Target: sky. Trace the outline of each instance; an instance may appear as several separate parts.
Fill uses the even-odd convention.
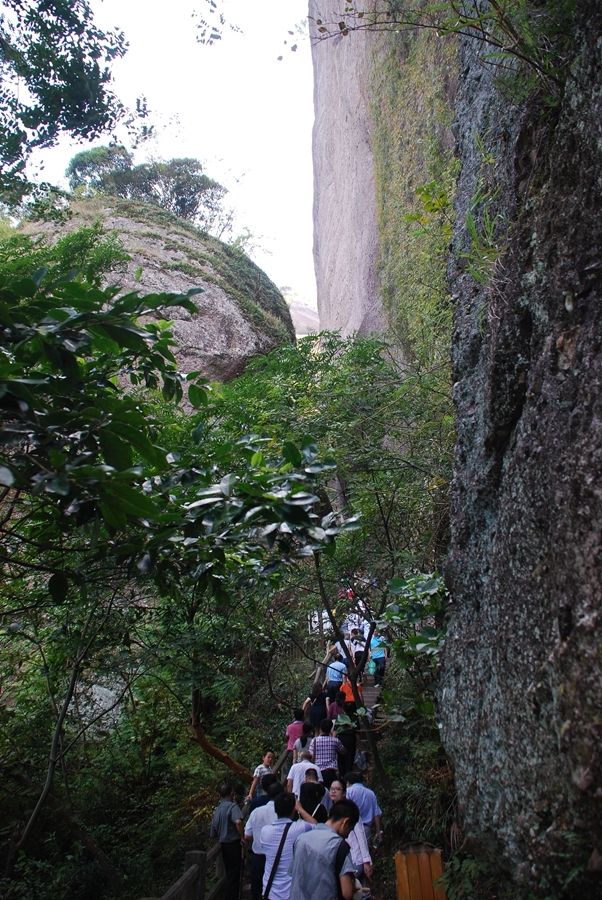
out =
[[[209,47],[197,43],[194,11],[210,21],[208,0],[90,0],[98,27],[117,27],[124,31],[131,47],[125,57],[113,65],[114,91],[132,109],[138,96],[145,95],[158,136],[135,152],[135,163],[143,162],[150,155],[162,158],[194,156],[206,164],[206,173],[230,189],[226,200],[236,211],[235,234],[249,228],[259,246],[252,256],[279,287],[288,286],[305,302],[315,307],[315,283],[312,253],[312,193],[311,132],[313,121],[313,86],[309,40],[296,30],[307,14],[307,0],[264,0],[256,5],[247,0],[217,0],[218,8],[242,33],[224,28],[222,40]],[[70,157],[88,146],[63,140],[58,147],[43,152],[44,179],[60,184]],[[296,52],[289,51],[292,44],[299,46]]]

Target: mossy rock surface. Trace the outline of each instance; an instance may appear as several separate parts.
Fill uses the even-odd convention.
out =
[[[168,292],[185,292],[192,288],[202,288],[203,292],[195,298],[199,315],[191,314],[180,308],[170,309],[170,320],[179,346],[176,355],[182,371],[202,370],[211,380],[227,380],[240,374],[251,357],[268,352],[283,343],[294,340],[294,329],[284,297],[267,275],[245,255],[159,207],[112,197],[104,196],[75,201],[72,205],[73,216],[63,230],[101,222],[106,230],[117,234],[131,258],[123,270],[113,272],[108,280],[118,284],[125,291],[137,290],[143,293]],[[56,232],[57,225],[29,226],[29,232]]]

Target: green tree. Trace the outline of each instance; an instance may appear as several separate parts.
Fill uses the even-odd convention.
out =
[[[206,421],[205,442],[253,433],[298,442],[304,434],[312,434],[337,462],[337,476],[327,487],[333,508],[361,514],[368,526],[352,538],[361,543],[362,565],[381,577],[384,585],[402,569],[432,570],[445,551],[447,536],[447,486],[450,478],[453,447],[453,416],[447,359],[399,363],[395,350],[384,338],[355,336],[343,339],[334,333],[308,337],[252,361],[242,377],[214,392],[198,416]]]
[[[153,161],[134,166],[131,155],[122,147],[107,147],[92,148],[78,154],[71,160],[66,171],[72,190],[80,186],[127,199],[156,204],[220,238],[232,230],[233,211],[225,209],[223,202],[228,190],[204,173],[202,164],[198,160],[189,158],[173,159],[165,162]]]
[[[50,3],[40,3],[35,0],[4,0],[0,23],[0,190],[5,197],[19,198],[27,189],[24,167],[33,149],[53,145],[62,133],[89,140],[112,128],[123,113],[123,107],[110,89],[110,63],[124,55],[127,48],[124,36],[120,31],[103,31],[94,26],[91,8],[87,0],[54,0]]]
[[[173,339],[165,322],[141,323],[150,312],[176,305],[196,311],[190,295],[116,296],[116,289],[98,287],[102,266],[88,266],[91,283],[65,271],[61,251],[72,258],[73,240],[45,251],[30,246],[29,277],[25,247],[13,241],[5,252],[4,275],[0,277],[0,404],[3,416],[0,428],[0,564],[6,589],[0,592],[1,614],[8,646],[19,635],[34,649],[31,665],[41,662],[53,716],[51,727],[45,729],[50,744],[41,789],[22,831],[14,831],[7,863],[8,876],[33,834],[69,748],[83,735],[88,726],[66,736],[66,723],[84,672],[106,666],[128,686],[135,668],[154,674],[159,645],[168,643],[164,621],[171,600],[170,622],[181,629],[172,643],[170,660],[185,659],[187,665],[164,662],[161,676],[175,681],[186,670],[185,692],[192,695],[191,725],[197,744],[246,779],[248,769],[209,741],[201,720],[202,685],[206,677],[193,636],[206,623],[205,608],[213,599],[223,606],[232,602],[236,581],[263,578],[282,561],[332,548],[335,536],[345,525],[317,514],[312,482],[334,464],[320,461],[313,439],[266,453],[255,441],[231,441],[208,452],[200,432],[183,416],[169,433],[160,427],[155,393],[160,387],[163,402],[180,402],[185,388],[192,406],[204,405],[207,390],[202,378],[179,376],[171,350]],[[136,646],[148,645],[147,655],[117,650],[133,627],[124,610],[124,595],[138,608],[144,593],[150,598],[165,597]],[[50,281],[47,267],[35,268],[43,251],[51,262],[54,253],[55,272]],[[17,681],[19,663],[8,678]],[[95,245],[89,233],[80,240]]]
[[[72,191],[81,186],[92,188],[101,189],[103,176],[112,172],[130,170],[133,164],[133,158],[130,152],[124,147],[120,145],[111,145],[92,148],[76,154],[70,161],[65,174],[69,179],[69,184]]]

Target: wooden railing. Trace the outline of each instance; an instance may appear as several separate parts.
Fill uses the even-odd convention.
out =
[[[272,773],[277,776],[282,783],[286,784],[286,778],[290,767],[289,762],[289,753],[286,749],[287,745],[285,742],[281,753],[275,764],[272,765]]]
[[[215,900],[223,890],[226,880],[224,873],[221,846],[218,842],[208,851],[190,851],[185,854],[184,875],[162,896],[161,900]],[[214,861],[217,880],[206,894],[207,869]]]
[[[161,900],[215,900],[223,890],[226,880],[224,874],[220,843],[216,843],[209,851],[190,851],[185,854],[184,874],[161,898]],[[279,758],[271,769],[285,784],[289,766],[289,758],[285,743]],[[215,862],[216,881],[206,894],[206,884],[208,867]]]

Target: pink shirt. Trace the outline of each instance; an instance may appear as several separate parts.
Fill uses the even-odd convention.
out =
[[[302,736],[303,730],[303,721],[295,721],[287,726],[286,731],[288,738],[287,750],[293,750],[295,741]]]

